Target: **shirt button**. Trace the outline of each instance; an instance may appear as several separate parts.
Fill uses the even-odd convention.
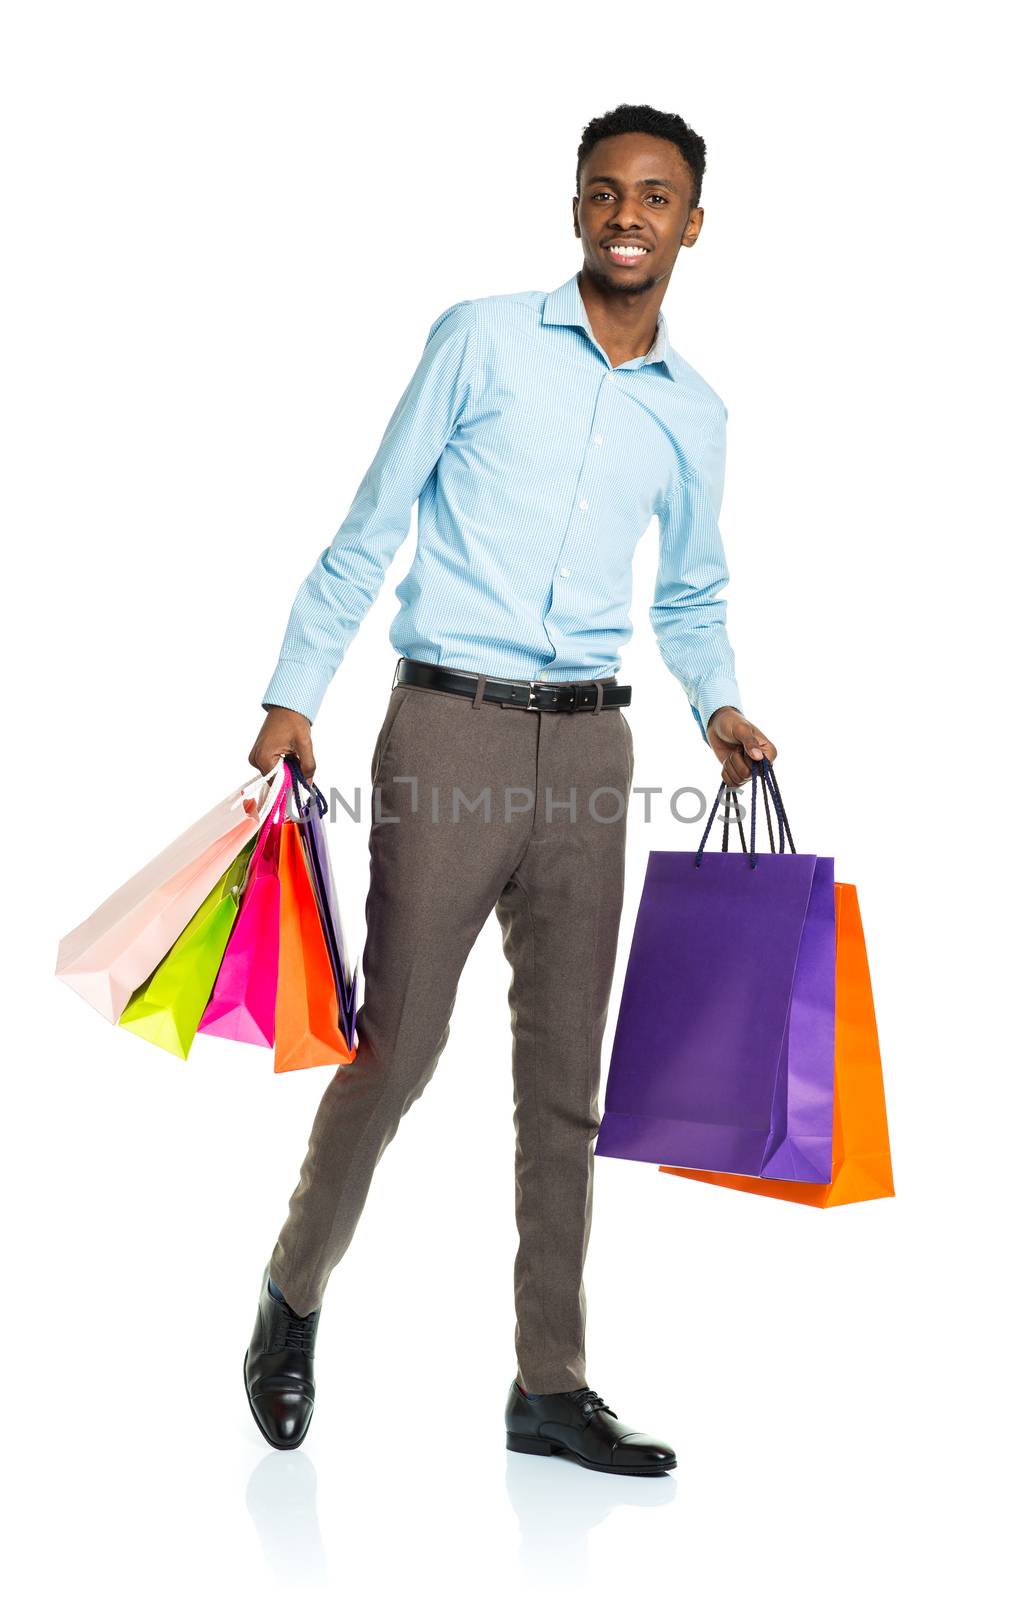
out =
[[[564,578],[568,578],[571,574],[571,569],[564,566],[560,568],[560,575]]]
[[[581,499],[579,502],[579,509],[582,511],[586,511],[588,508],[588,503],[586,499]]]
[[[599,446],[603,444],[603,436],[599,433],[594,435],[593,442]]]

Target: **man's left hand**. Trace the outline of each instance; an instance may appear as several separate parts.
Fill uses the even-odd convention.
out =
[[[721,707],[714,713],[707,727],[708,742],[722,764],[722,778],[729,787],[738,788],[749,780],[752,773],[751,761],[766,758],[773,763],[777,755],[776,747],[757,726],[744,717],[734,707]]]

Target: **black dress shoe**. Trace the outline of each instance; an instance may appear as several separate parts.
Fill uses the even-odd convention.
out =
[[[246,1353],[243,1370],[250,1410],[265,1439],[277,1449],[294,1449],[302,1443],[311,1422],[315,1397],[314,1354],[320,1307],[301,1318],[286,1304],[271,1294],[265,1272],[253,1335]]]
[[[625,1425],[593,1389],[583,1388],[563,1393],[529,1396],[513,1380],[505,1409],[508,1450],[543,1455],[564,1454],[584,1466],[599,1471],[635,1475],[655,1475],[677,1467],[677,1457],[669,1445]]]

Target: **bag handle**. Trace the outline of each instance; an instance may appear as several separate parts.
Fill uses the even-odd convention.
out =
[[[286,766],[282,765],[280,790],[268,812],[267,823],[280,825],[286,812],[289,794],[293,786],[290,771]]]
[[[263,784],[273,785],[280,779],[282,767],[282,758],[279,757],[269,771],[264,773],[258,771],[241,785],[239,794],[244,795],[251,789]]]
[[[770,798],[779,826],[780,841],[778,849],[784,854],[788,823],[770,764],[766,758],[760,772],[761,791],[765,810],[765,818],[769,839],[770,854],[777,853],[774,831],[772,825],[772,810],[768,807]],[[737,799],[736,825],[739,832],[741,848],[746,854],[746,844],[738,802],[739,791],[734,787],[727,790],[726,802],[723,808],[723,829],[722,852],[728,851],[728,843],[730,820],[730,797]],[[795,852],[790,835],[790,848]]]
[[[291,776],[300,818],[305,819],[309,814],[311,801],[315,799],[319,815],[322,819],[329,809],[327,801],[318,787],[312,780],[306,781],[296,758],[291,755],[286,755],[283,760]],[[305,790],[311,799],[304,802],[299,797],[299,785]]]
[[[748,852],[741,819],[737,811],[736,821],[743,853],[747,856],[752,869],[757,865],[756,847],[757,787],[760,780],[771,853],[776,853],[775,839],[771,819],[771,811],[774,807],[779,825],[779,849],[784,854],[787,838],[792,853],[796,853],[787,817],[772,765],[766,757],[752,763],[753,775],[750,812],[751,830],[750,848]],[[737,792],[735,787],[727,785],[723,779],[720,785],[694,860],[695,868],[700,866],[706,843],[712,828],[719,804],[727,796],[723,811],[722,852],[728,852],[731,803]]]
[[[762,776],[763,785],[766,777],[780,822],[780,834],[784,831],[785,837],[789,842],[791,853],[796,853],[787,815],[782,799],[775,771],[771,762],[764,758]]]
[[[258,772],[237,789],[231,803],[231,809],[240,808],[249,815],[253,815],[253,807],[260,809],[261,801],[255,797],[265,786],[269,791],[269,805],[273,805],[279,796],[280,790],[284,781],[285,769],[280,758],[266,774]]]
[[[723,826],[721,850],[724,854],[729,852],[729,832],[732,806],[735,801],[736,807],[736,827],[739,834],[741,851],[746,854],[747,848],[740,809],[738,791],[735,787],[728,787],[726,791],[722,814]],[[767,819],[772,852],[774,853],[774,838],[771,828],[770,814]]]

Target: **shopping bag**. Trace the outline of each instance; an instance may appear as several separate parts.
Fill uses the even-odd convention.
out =
[[[707,1183],[822,1208],[895,1195],[882,1070],[868,961],[856,886],[840,882],[835,885],[836,923],[836,990],[833,1161],[829,1183],[786,1182],[663,1166],[661,1171]]]
[[[278,870],[282,825],[292,780],[287,768],[280,794],[257,839],[247,875],[237,918],[199,1027],[200,1032],[268,1047],[273,1047],[279,964],[280,883]]]
[[[356,1052],[341,1031],[335,982],[316,899],[301,842],[299,824],[287,818],[282,824],[279,869],[281,892],[279,973],[275,1017],[275,1072],[353,1061]]]
[[[667,1165],[804,1181],[828,1181],[832,1160],[835,963],[834,859],[795,852],[778,792],[765,776],[765,764],[758,763],[750,795],[750,851],[728,853],[728,810],[721,853],[704,849],[726,786],[720,787],[697,852],[651,851],[618,1014],[596,1154]],[[771,853],[758,853],[756,845],[758,775],[761,780]],[[769,800],[779,820],[780,850],[775,854]]]
[[[121,1015],[118,1024],[172,1053],[186,1059],[215,980],[238,910],[239,902],[254,843],[249,841],[225,872],[150,977],[134,993]]]
[[[265,777],[257,775],[202,817],[124,884],[60,942],[56,974],[114,1024],[130,997],[151,973],[243,847],[256,834],[277,797],[284,777],[283,762]]]
[[[348,963],[335,885],[323,822],[328,809],[327,803],[316,784],[306,782],[294,757],[286,756],[285,760],[292,782],[292,791],[303,850],[314,891],[337,993],[340,1025],[350,1048],[355,1042],[355,977]],[[306,791],[306,799],[301,798],[301,789]]]

